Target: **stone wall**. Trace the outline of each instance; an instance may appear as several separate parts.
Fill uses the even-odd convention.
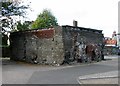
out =
[[[104,55],[118,55],[118,52],[119,48],[115,46],[105,46],[104,51]]]
[[[54,36],[52,38],[46,39],[41,39],[37,41],[38,53],[38,57],[40,57],[36,60],[41,63],[58,64],[61,64],[63,61],[64,57],[63,46],[62,35],[62,31],[61,27],[56,27],[55,29]]]
[[[62,31],[61,27],[56,27],[55,29],[47,30],[34,30],[30,31],[18,32],[11,33],[10,37],[11,41],[10,40],[11,44],[11,59],[13,60],[17,60],[24,61],[32,63],[49,64],[60,64],[62,63],[64,58],[63,47],[62,35]]]
[[[78,52],[79,54],[79,51],[78,51],[73,51],[73,49],[75,50],[75,48],[78,49],[79,47],[78,45],[77,48],[76,48],[76,43],[79,43],[85,46],[89,45],[93,45],[98,46],[99,49],[101,54],[101,59],[104,59],[103,54],[103,46],[104,48],[103,39],[104,37],[101,30],[97,30],[93,29],[80,27],[68,26],[62,26],[63,30],[63,37],[64,49],[66,53],[65,54],[67,58],[68,59],[72,59],[72,61],[74,61],[76,57],[72,55],[71,54],[71,53],[74,54]],[[84,51],[83,54],[84,52],[83,56],[79,55],[77,58],[79,58],[81,56],[81,58],[83,57],[84,60],[84,57],[87,58],[85,52],[86,54],[85,49],[85,47],[83,50],[79,50],[82,51]]]
[[[63,26],[63,32],[64,42],[64,46],[67,50],[71,50],[70,49],[74,44],[74,38],[75,40],[74,36],[77,35],[78,35],[76,39],[78,42],[85,42],[87,44],[103,44],[103,39],[104,37],[101,30],[96,30],[88,28],[77,27],[69,26]]]
[[[23,59],[25,56],[25,52],[26,48],[24,44],[25,44],[25,39],[27,34],[24,32],[13,32],[15,33],[11,33],[10,36],[10,56],[11,60],[23,60]]]
[[[15,32],[11,33],[10,38],[11,59],[14,60],[18,60],[32,63],[47,64],[60,64],[64,62],[66,60],[70,60],[69,56],[67,55],[65,55],[69,53],[67,52],[71,52],[72,47],[75,46],[75,41],[79,42],[80,43],[84,43],[85,45],[90,44],[103,44],[103,35],[101,30],[95,30],[87,28],[78,27],[68,26],[58,26],[50,29],[46,29],[40,30],[41,29],[33,30],[23,31],[19,32]],[[72,54],[74,51],[71,53]],[[67,56],[67,58],[65,57]]]
[[[0,56],[5,57],[10,57],[10,51],[9,47],[0,47],[1,53],[2,55]]]

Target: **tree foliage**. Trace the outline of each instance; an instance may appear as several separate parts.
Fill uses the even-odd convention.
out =
[[[10,2],[1,2],[1,7],[2,5],[1,10],[0,21],[2,24],[2,30],[3,32],[9,30],[7,29],[12,30],[13,30],[16,23],[15,22],[15,17],[21,16],[25,17],[26,11],[27,8],[28,10],[29,6],[29,5],[26,6],[21,4],[22,2],[17,0],[16,1]]]
[[[45,9],[44,11],[43,9],[43,12],[39,14],[37,18],[32,25],[32,26],[33,29],[38,28],[42,28],[40,29],[44,28],[48,28],[52,26],[58,26],[57,19],[55,17],[49,10]]]
[[[1,33],[0,35],[0,39],[2,39],[2,41],[0,41],[0,48],[1,46],[2,45],[7,46],[8,45],[7,40],[8,40],[8,36],[5,34]]]
[[[20,31],[31,29],[31,25],[32,21],[26,21],[23,23],[20,22],[22,21],[18,21],[17,24],[17,29]]]
[[[23,14],[27,13],[25,11],[25,9],[28,9],[28,6],[20,5],[18,5],[22,3],[18,1],[13,1],[15,2],[2,2],[2,16],[19,16],[17,15],[21,16],[25,16]]]
[[[2,45],[6,45],[7,41],[7,38],[9,37],[6,37],[9,32],[9,31],[13,30],[14,31],[16,25],[16,21],[15,18],[20,16],[25,17],[26,12],[28,12],[25,10],[29,8],[29,5],[26,6],[21,3],[24,3],[20,0],[10,0],[12,1],[7,0],[10,2],[4,2],[6,1],[0,2],[1,7],[0,20],[1,23],[0,26],[2,29],[0,30],[0,34],[2,37],[1,36],[2,40]]]

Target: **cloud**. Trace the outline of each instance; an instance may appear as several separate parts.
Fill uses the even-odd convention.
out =
[[[112,33],[115,29],[116,31],[118,30],[117,26],[118,14],[118,1],[120,0],[30,0],[31,2],[31,7],[33,8],[34,12],[31,12],[30,15],[29,15],[32,20],[35,20],[38,14],[45,8],[51,9],[52,13],[56,16],[57,19],[59,24],[62,25],[72,25],[72,22],[74,19],[78,21],[78,25],[84,27],[89,27],[94,29],[100,29],[104,31],[105,36],[111,36]]]

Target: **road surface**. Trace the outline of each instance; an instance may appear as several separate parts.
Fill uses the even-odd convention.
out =
[[[11,62],[8,60],[3,61],[2,70],[2,83],[5,84],[79,84],[80,78],[90,77],[89,76],[91,75],[102,74],[106,75],[107,73],[107,76],[111,76],[111,74],[115,76],[118,76],[118,56],[105,56],[106,60],[105,61],[89,64],[80,64],[74,65],[60,66],[56,67],[52,66],[48,66],[34,65],[17,62]]]

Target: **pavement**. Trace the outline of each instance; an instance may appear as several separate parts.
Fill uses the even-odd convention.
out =
[[[87,75],[83,76],[79,76],[78,80],[79,84],[115,84],[120,85],[119,81],[118,81],[120,77],[118,73],[118,69],[117,71],[113,71],[101,73]],[[105,59],[113,59],[116,57],[112,56],[106,56]],[[118,57],[119,57],[119,56],[118,55]],[[117,59],[118,59],[118,58],[117,57]]]
[[[2,83],[5,84],[24,84],[28,83],[30,84],[41,83],[46,84],[44,83],[52,84],[50,83],[65,84],[69,83],[76,84],[76,83],[83,84],[118,84],[118,70],[117,66],[118,66],[117,60],[117,56],[105,56],[106,61],[99,62],[90,64],[85,64],[79,65],[81,64],[76,65],[60,66],[54,66],[36,65],[19,62],[10,62],[9,59],[4,61],[3,63],[2,74],[3,78]]]
[[[79,76],[78,80],[79,84],[118,84],[118,71],[109,71],[111,72],[100,73],[88,75],[83,76]]]

